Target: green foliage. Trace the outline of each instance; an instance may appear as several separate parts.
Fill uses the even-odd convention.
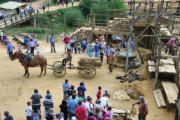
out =
[[[125,3],[124,5],[124,0],[112,0],[108,2],[107,0],[100,0],[98,1],[93,3],[92,10],[93,14],[95,14],[96,24],[104,25],[106,24],[107,16],[108,14],[111,20],[113,18],[116,16],[118,16],[118,18],[120,14],[123,15],[124,15],[125,11],[124,8],[126,8]],[[114,9],[118,9],[119,11],[116,12],[110,12],[107,10],[111,10]],[[123,13],[122,14],[119,12],[120,11]]]
[[[36,14],[35,18],[36,16],[36,22],[38,26],[43,27],[48,26],[50,22],[50,20],[45,16],[47,15],[40,14]]]
[[[72,26],[78,23],[77,22],[78,20],[82,21],[77,24],[82,25],[85,20],[84,16],[83,16],[81,11],[78,9],[69,9],[71,10],[67,10],[65,13],[66,18],[66,22],[68,26]]]
[[[122,13],[124,15],[126,11],[126,9],[125,11],[126,6],[124,2],[124,0],[112,0],[109,4],[109,8],[112,9],[119,9]],[[110,13],[115,15],[113,16],[119,16],[119,11],[115,12],[112,12]]]
[[[90,11],[93,5],[93,0],[81,0],[80,5],[79,3],[79,8],[83,13],[84,16],[87,16],[85,15],[90,14]]]

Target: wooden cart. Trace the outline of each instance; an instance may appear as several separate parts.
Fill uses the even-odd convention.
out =
[[[52,64],[54,65],[50,65],[51,67],[50,69],[54,70],[53,71],[53,73],[55,76],[60,78],[65,76],[66,74],[66,69],[76,69],[80,72],[79,73],[81,76],[82,77],[86,79],[91,79],[95,77],[96,75],[96,68],[97,68],[101,67],[101,63],[99,61],[101,60],[97,59],[81,58],[78,62],[78,66],[74,66],[70,61],[68,65],[67,63],[68,66],[64,66],[62,63],[62,61],[57,61]]]

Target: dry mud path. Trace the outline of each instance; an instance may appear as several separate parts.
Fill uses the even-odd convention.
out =
[[[119,90],[123,87],[129,85],[139,88],[144,94],[147,100],[149,107],[149,114],[147,120],[174,120],[174,112],[169,112],[165,109],[161,109],[157,108],[152,92],[152,86],[153,82],[152,80],[136,81],[132,83],[120,83],[120,81],[115,79],[116,76],[123,74],[123,70],[115,68],[113,73],[109,73],[107,64],[103,64],[101,68],[97,70],[97,74],[95,78],[90,80],[82,79],[79,75],[77,70],[67,70],[67,75],[63,78],[56,78],[53,74],[51,70],[47,70],[47,76],[38,77],[40,72],[40,68],[31,68],[30,71],[31,77],[27,78],[23,77],[24,71],[23,67],[20,64],[18,60],[12,61],[8,58],[5,46],[0,45],[0,104],[0,110],[2,115],[4,110],[8,110],[14,116],[15,120],[25,120],[25,112],[26,102],[30,100],[30,98],[33,93],[33,88],[38,88],[40,94],[45,95],[47,89],[51,90],[53,96],[53,100],[55,104],[55,113],[59,112],[59,105],[63,97],[62,88],[63,83],[65,78],[69,79],[70,84],[72,84],[78,87],[80,81],[84,81],[87,88],[86,96],[87,95],[93,96],[93,101],[96,97],[97,87],[102,85],[102,90],[108,89],[113,97],[114,92]],[[48,64],[52,64],[55,60],[62,60],[64,51],[64,46],[62,42],[56,42],[57,53],[50,54],[50,45],[44,41],[40,41],[40,46],[41,54],[47,57],[48,61]],[[121,109],[131,109],[131,104],[137,101],[133,100],[127,101],[114,99],[111,97],[110,103],[114,108]],[[87,54],[76,54],[78,55],[73,54],[73,64],[77,66],[77,61],[82,57],[87,57]],[[146,65],[142,65],[138,70],[145,74],[146,69]],[[44,109],[42,106],[42,111],[44,111]],[[44,112],[42,112],[43,116],[44,116]],[[16,44],[14,43],[16,48]],[[45,99],[43,98],[41,101]]]

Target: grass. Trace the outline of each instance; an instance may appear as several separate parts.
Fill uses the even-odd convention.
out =
[[[37,34],[37,39],[42,40],[45,35],[50,34],[51,34],[52,31],[50,30],[52,29],[46,28],[45,27],[43,32],[42,28],[38,28],[38,26],[35,30],[33,27],[24,27],[22,28],[10,28],[5,30],[5,34],[8,36],[11,36],[15,34],[22,33],[33,33]],[[57,34],[62,34],[60,33],[64,32],[64,26],[58,26],[54,28],[54,32],[55,36]],[[67,26],[66,28],[66,32],[71,32],[73,31],[73,27],[71,27]]]

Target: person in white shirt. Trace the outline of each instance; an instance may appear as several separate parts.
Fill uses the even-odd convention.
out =
[[[96,104],[94,106],[94,111],[97,109],[101,110],[99,111],[104,111],[104,106],[102,105],[100,100],[96,100]]]
[[[26,11],[28,15],[30,8],[30,7],[28,4],[26,7]]]
[[[101,102],[101,106],[102,104],[105,109],[108,105],[109,103],[109,98],[110,96],[103,95],[103,98],[102,96],[100,100]]]
[[[24,10],[25,9],[21,8],[21,17],[25,16],[24,15]]]
[[[90,111],[91,111],[90,106],[90,104],[88,103],[86,98],[84,98],[84,100],[82,104],[82,107],[83,105],[86,109],[86,116],[87,118]]]
[[[27,102],[27,106],[28,105],[25,110],[26,114],[26,116],[27,120],[32,120],[32,111],[31,102]]]

